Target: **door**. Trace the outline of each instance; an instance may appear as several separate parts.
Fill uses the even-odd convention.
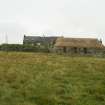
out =
[[[66,47],[63,47],[63,52],[66,53]]]

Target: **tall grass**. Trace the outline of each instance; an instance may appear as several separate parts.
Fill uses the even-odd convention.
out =
[[[52,54],[36,53],[24,53],[0,52],[0,105],[105,105],[105,58],[85,57],[73,57],[61,55]]]

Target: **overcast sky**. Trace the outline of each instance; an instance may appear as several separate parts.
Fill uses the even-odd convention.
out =
[[[45,34],[46,36],[50,36],[54,35],[58,36],[75,37],[89,37],[102,38],[105,44],[105,0],[0,0],[0,43],[5,43],[5,37],[7,34],[8,38],[8,42],[11,43],[22,43],[23,37],[24,34],[29,35],[41,35]]]

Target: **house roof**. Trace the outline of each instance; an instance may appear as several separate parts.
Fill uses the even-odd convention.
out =
[[[80,47],[93,48],[105,48],[105,47],[98,39],[92,38],[69,38],[59,37],[61,38],[57,38],[56,42],[55,47],[77,47],[82,48]]]
[[[58,37],[54,37],[50,36],[52,37],[47,37],[35,36],[24,36],[24,38],[23,42],[29,42],[33,43],[38,42],[48,42],[49,43],[56,40]]]

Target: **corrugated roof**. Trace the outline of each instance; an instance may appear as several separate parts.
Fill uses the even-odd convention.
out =
[[[58,38],[56,41],[56,42],[55,46],[58,47],[80,47],[93,48],[105,48],[105,47],[98,39],[92,38],[68,38],[60,37],[62,38]]]

